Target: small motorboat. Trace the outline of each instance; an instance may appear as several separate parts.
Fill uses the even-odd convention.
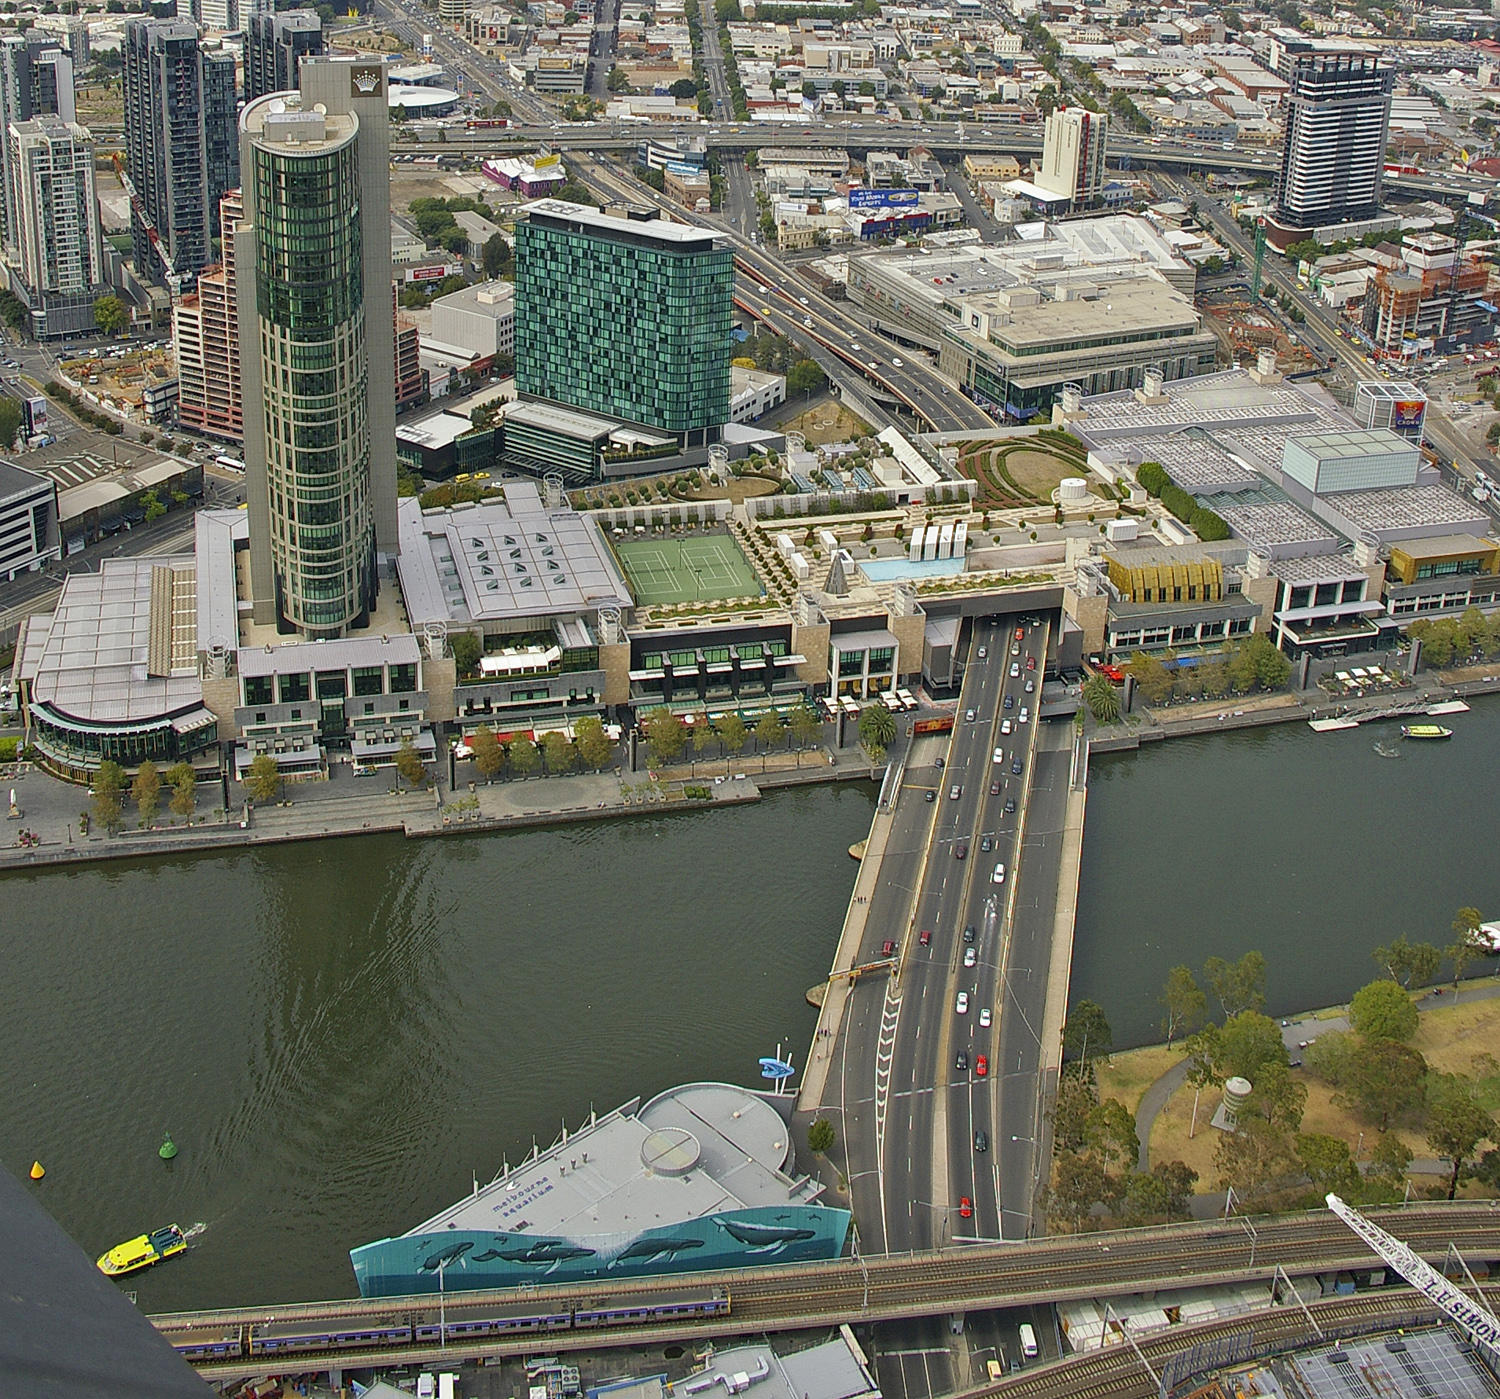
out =
[[[1403,738],[1422,740],[1441,740],[1450,738],[1453,733],[1452,729],[1437,724],[1419,724],[1402,726],[1401,731]]]
[[[97,1266],[105,1275],[116,1276],[136,1272],[186,1250],[188,1238],[175,1222],[150,1234],[132,1239],[112,1248],[97,1260]]]

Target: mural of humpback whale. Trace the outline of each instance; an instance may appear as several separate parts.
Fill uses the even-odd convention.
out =
[[[523,1264],[554,1267],[558,1264],[576,1258],[594,1255],[596,1251],[590,1248],[572,1245],[562,1240],[539,1240],[524,1247],[497,1249],[492,1248],[474,1257],[475,1262],[484,1262],[496,1259]]]
[[[636,1261],[650,1261],[663,1256],[673,1257],[680,1252],[704,1247],[704,1241],[696,1238],[662,1239],[639,1239],[615,1257],[607,1266],[612,1269],[618,1264]]]
[[[462,1263],[464,1257],[473,1247],[472,1241],[464,1241],[455,1244],[427,1258],[420,1266],[421,1272],[435,1272],[454,1263]]]
[[[804,1241],[815,1237],[815,1231],[807,1228],[722,1219],[717,1221],[723,1229],[739,1242],[751,1246],[751,1252],[762,1252],[779,1251],[791,1243]]]

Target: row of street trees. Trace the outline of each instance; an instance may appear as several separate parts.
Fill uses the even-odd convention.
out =
[[[117,762],[106,760],[94,778],[91,818],[107,831],[115,831],[123,822],[126,793],[135,801],[141,826],[148,826],[157,815],[162,795],[163,776],[155,764],[148,760],[142,763],[133,782],[127,788],[126,773]],[[170,790],[169,807],[174,815],[190,817],[196,809],[196,778],[192,766],[184,761],[166,770],[165,781]]]
[[[545,765],[547,773],[560,774],[572,771],[580,765],[596,771],[608,765],[614,755],[614,746],[597,716],[585,716],[574,725],[575,738],[570,741],[565,734],[555,731],[544,733],[539,744],[519,734],[502,743],[492,728],[483,725],[470,736],[469,745],[478,774],[488,782],[505,771],[511,777],[523,779],[536,774]]]
[[[764,760],[775,744],[796,740],[799,752],[821,740],[823,721],[812,707],[804,703],[793,710],[785,722],[777,712],[768,711],[761,716],[752,731],[736,713],[727,713],[711,724],[706,711],[696,713],[691,729],[676,715],[665,709],[657,710],[646,719],[642,727],[647,741],[650,760],[654,766],[676,761],[690,748],[690,765],[711,755],[723,757],[741,753],[748,738],[753,736]]]

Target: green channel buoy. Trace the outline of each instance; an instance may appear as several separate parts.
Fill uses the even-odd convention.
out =
[[[172,1160],[177,1154],[177,1148],[169,1134],[164,1134],[164,1139],[159,1149],[159,1157],[166,1161]]]

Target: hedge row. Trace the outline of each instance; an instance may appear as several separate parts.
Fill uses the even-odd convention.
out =
[[[1197,503],[1193,496],[1175,484],[1166,470],[1159,463],[1148,461],[1141,464],[1136,473],[1137,482],[1152,496],[1159,499],[1167,509],[1190,526],[1202,540],[1210,542],[1228,539],[1231,533],[1228,525],[1220,516]]]

